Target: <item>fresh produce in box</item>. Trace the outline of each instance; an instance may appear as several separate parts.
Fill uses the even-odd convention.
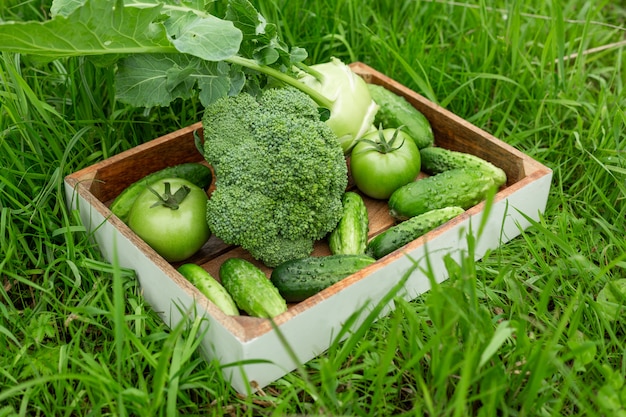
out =
[[[329,248],[332,254],[364,254],[367,242],[369,230],[369,221],[367,209],[362,197],[357,192],[349,191],[343,195],[342,200],[343,211],[342,216],[337,226],[330,234],[328,238],[328,242]]]
[[[337,136],[343,150],[347,155],[360,137],[375,129],[373,123],[379,107],[372,97],[367,83],[336,57],[329,62],[309,66],[303,71],[298,74],[299,80],[303,83],[313,88],[332,100],[332,105],[329,109],[331,114],[326,122],[333,130]]]
[[[159,180],[172,177],[186,179],[201,188],[205,189],[212,183],[212,173],[210,167],[197,163],[185,163],[168,167],[152,173],[140,179],[123,190],[114,200],[109,207],[112,213],[126,223],[133,204],[138,196],[146,189],[146,186],[154,183]]]
[[[204,295],[227,315],[239,315],[239,311],[235,302],[225,288],[215,278],[199,265],[192,263],[187,263],[180,266],[177,270],[193,285]]]
[[[261,270],[249,261],[239,258],[229,258],[222,263],[219,270],[220,280],[239,308],[254,317],[265,318],[272,318],[286,311],[287,307],[285,300],[282,298],[277,289]]]
[[[380,129],[372,132],[359,139],[351,152],[350,163],[352,177],[359,190],[369,197],[380,199],[387,199],[398,188],[415,180],[420,171],[420,154],[419,150],[411,138],[400,128]]]
[[[432,210],[455,206],[467,209],[483,201],[490,192],[495,192],[497,188],[492,177],[482,171],[469,168],[459,168],[447,171],[409,183],[397,189],[390,197],[388,203],[391,215],[398,220],[405,220]]]
[[[273,270],[270,279],[285,299],[290,302],[300,302],[375,262],[374,258],[363,254],[359,255],[340,254],[317,257],[309,257],[291,260],[283,263]]]
[[[310,255],[315,241],[323,238],[336,227],[342,215],[342,198],[347,185],[347,168],[344,155],[335,135],[326,123],[320,121],[317,105],[309,96],[294,88],[275,88],[265,90],[258,98],[243,92],[233,97],[222,98],[207,107],[203,117],[205,158],[214,167],[216,178],[215,187],[207,207],[207,220],[212,233],[227,243],[243,247],[255,258],[272,267],[285,261]]]
[[[413,217],[389,228],[376,236],[369,241],[365,253],[369,256],[378,259],[400,248],[430,231],[440,226],[464,212],[463,208],[457,207],[443,207],[445,208],[435,209]]]
[[[128,216],[128,226],[140,237],[158,253],[170,262],[185,260],[198,251],[207,241],[211,234],[205,218],[206,206],[208,199],[205,191],[189,181],[179,178],[166,178],[157,181],[146,187],[135,200]]]
[[[428,174],[433,175],[456,168],[464,168],[480,170],[492,178],[496,187],[500,187],[506,183],[506,173],[500,168],[481,158],[471,154],[463,152],[455,151],[439,147],[428,147],[420,150],[421,158],[421,167],[424,172]]]
[[[434,145],[434,134],[430,123],[426,117],[414,107],[403,97],[396,94],[382,86],[375,84],[367,84],[373,100],[378,104],[379,108],[375,116],[374,124],[377,126],[381,125],[385,128],[397,128],[404,125],[405,132],[412,138],[419,149],[428,147]]]

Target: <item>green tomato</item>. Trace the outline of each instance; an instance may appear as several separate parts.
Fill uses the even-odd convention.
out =
[[[169,262],[176,262],[186,259],[198,251],[206,242],[209,238],[211,233],[206,220],[206,211],[208,196],[201,188],[186,180],[178,178],[170,178],[157,181],[139,195],[130,210],[128,221],[129,227],[142,239],[158,253]]]
[[[420,171],[421,165],[420,152],[412,138],[400,129],[387,128],[372,132],[366,135],[357,142],[352,151],[350,164],[352,177],[358,189],[369,197],[380,199],[387,199],[395,190],[404,185],[415,180]]]

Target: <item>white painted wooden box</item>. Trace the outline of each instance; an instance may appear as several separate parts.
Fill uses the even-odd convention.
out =
[[[201,135],[201,123],[196,123],[100,162],[66,177],[65,184],[68,205],[78,209],[83,223],[93,235],[104,257],[112,263],[115,257],[121,266],[135,270],[145,298],[170,327],[188,318],[188,312],[204,315],[208,327],[202,342],[202,352],[207,358],[216,359],[223,365],[244,363],[223,368],[224,375],[236,390],[243,393],[265,386],[294,370],[296,366],[268,320],[245,316],[235,317],[226,316],[210,302],[175,270],[178,265],[166,262],[109,211],[108,205],[129,184],[154,171],[179,163],[204,161],[194,144],[194,131]],[[354,312],[362,310],[364,315],[394,287],[409,270],[413,271],[402,289],[402,296],[411,300],[430,289],[429,280],[422,271],[427,257],[436,280],[440,282],[447,278],[443,258],[447,253],[457,258],[466,248],[468,231],[477,229],[485,204],[481,203],[449,222],[333,286],[298,304],[290,305],[288,311],[274,320],[302,364],[326,350],[343,325]],[[354,63],[351,68],[368,82],[382,85],[406,98],[429,119],[434,130],[436,145],[477,155],[504,169],[509,181],[496,195],[486,225],[475,251],[477,258],[514,238],[530,225],[526,217],[536,220],[545,209],[552,175],[551,170],[519,151],[362,63]],[[237,256],[252,260],[241,248],[228,246],[213,236],[202,250],[188,261],[200,264],[217,278],[219,266],[226,258]],[[370,235],[374,236],[394,223],[388,213],[386,202],[366,199],[370,220]],[[328,254],[328,246],[322,241],[316,245],[315,255]],[[255,261],[269,276],[269,269]]]

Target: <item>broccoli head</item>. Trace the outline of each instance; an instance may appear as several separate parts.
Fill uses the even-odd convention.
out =
[[[292,87],[266,89],[258,98],[246,93],[219,99],[206,108],[202,119],[204,131],[204,157],[215,170],[216,184],[207,207],[207,220],[213,234],[227,243],[243,247],[255,258],[272,267],[291,259],[308,256],[312,252],[314,241],[321,239],[337,226],[342,214],[341,199],[347,185],[347,168],[343,151],[336,136],[327,124],[321,121],[316,103],[307,95]]]

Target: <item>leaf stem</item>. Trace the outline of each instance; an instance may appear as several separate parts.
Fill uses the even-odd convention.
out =
[[[323,74],[310,66],[307,65],[301,62],[295,64],[297,67],[313,77],[320,82],[323,82],[324,77],[325,78],[324,74]]]
[[[231,63],[255,70],[265,74],[296,88],[308,95],[319,105],[326,108],[333,108],[334,102],[313,88],[299,81],[295,78],[285,73],[267,66],[259,64],[253,60],[236,55],[224,60]]]

